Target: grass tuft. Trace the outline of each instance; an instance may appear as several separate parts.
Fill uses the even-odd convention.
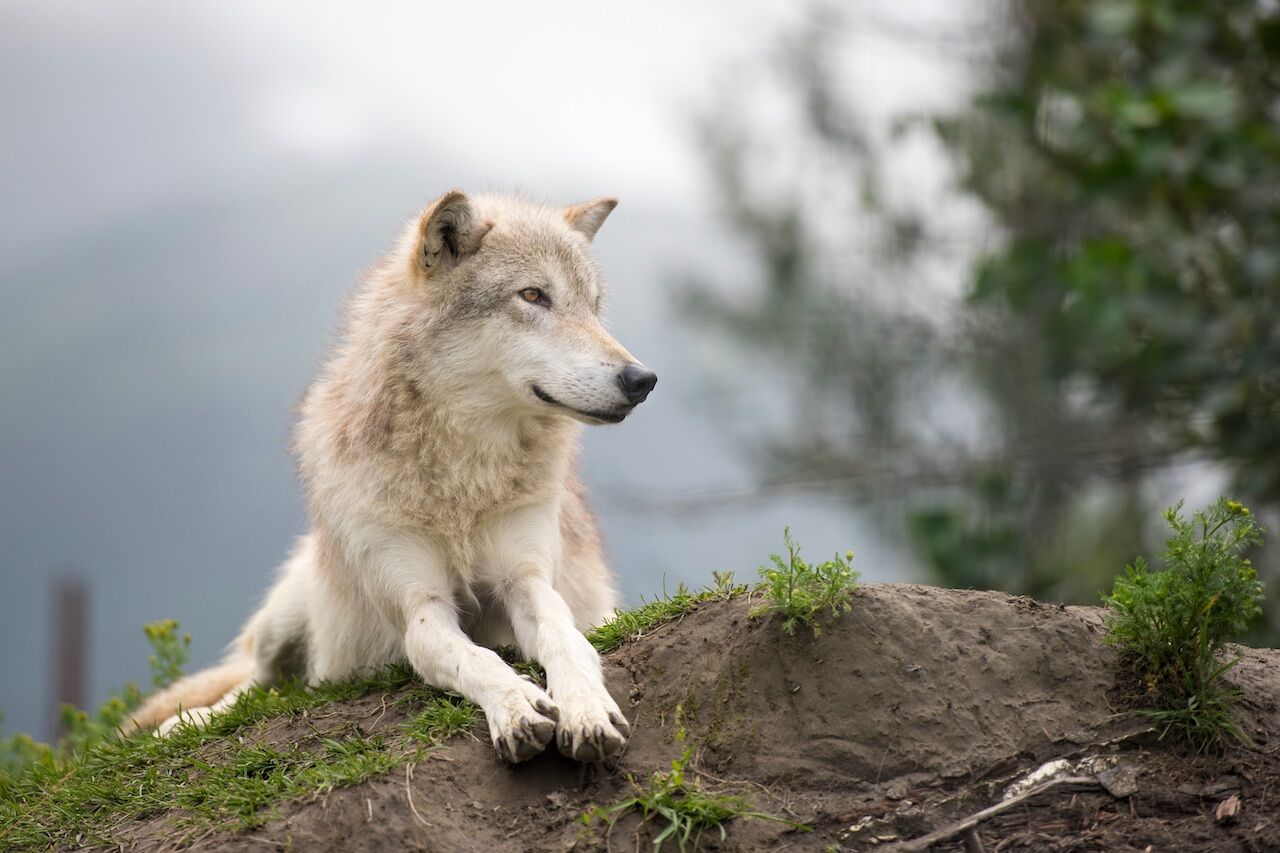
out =
[[[663,828],[654,838],[654,851],[660,850],[666,842],[673,841],[680,851],[697,848],[702,834],[710,830],[717,831],[722,842],[726,836],[725,823],[736,818],[753,818],[784,823],[795,829],[808,832],[811,827],[757,810],[745,796],[706,791],[687,774],[694,755],[692,746],[685,745],[680,755],[672,760],[670,772],[657,772],[644,784],[638,783],[633,776],[628,776],[634,794],[609,807],[595,807],[583,815],[583,823],[589,825],[597,819],[607,825],[606,846],[616,822],[631,813],[639,813],[644,824],[656,819],[663,823]],[[683,744],[687,735],[682,727],[676,734],[677,743]]]
[[[772,566],[760,568],[763,581],[759,588],[765,593],[765,602],[752,610],[751,615],[758,616],[776,612],[783,617],[783,630],[793,636],[797,627],[802,624],[811,628],[816,636],[821,633],[824,618],[837,616],[851,609],[851,602],[858,575],[851,567],[852,551],[821,563],[810,564],[801,559],[799,546],[792,540],[789,528],[783,532],[787,556],[771,555]]]
[[[1118,647],[1142,680],[1152,707],[1144,712],[1163,726],[1161,737],[1175,732],[1201,750],[1233,741],[1251,743],[1235,721],[1231,708],[1237,694],[1224,683],[1224,676],[1240,660],[1238,656],[1223,660],[1226,644],[1238,638],[1261,612],[1262,586],[1245,550],[1262,543],[1263,531],[1243,504],[1223,498],[1188,520],[1181,515],[1181,503],[1164,513],[1172,532],[1161,555],[1163,569],[1152,571],[1142,557],[1136,559],[1115,582],[1111,595],[1103,597],[1107,606],[1108,642]]]
[[[632,610],[616,612],[611,620],[588,632],[587,636],[597,651],[603,654],[615,650],[627,642],[638,638],[658,627],[691,611],[700,603],[722,595],[721,591],[713,588],[694,592],[689,590],[684,583],[680,583],[674,594],[649,601]]]
[[[471,729],[478,724],[480,715],[478,707],[453,692],[435,698],[409,722],[405,730],[409,737],[420,742],[431,744],[439,744],[455,735]]]

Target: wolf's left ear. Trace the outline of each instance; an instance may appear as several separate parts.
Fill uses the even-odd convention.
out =
[[[589,241],[593,239],[598,230],[608,216],[618,204],[617,199],[605,197],[570,206],[565,211],[564,216],[566,221],[571,227],[584,235]]]
[[[433,203],[422,215],[419,227],[419,236],[416,254],[418,263],[423,270],[429,273],[448,270],[465,257],[478,251],[482,241],[492,226],[489,222],[477,221],[470,199],[461,190],[452,190]]]

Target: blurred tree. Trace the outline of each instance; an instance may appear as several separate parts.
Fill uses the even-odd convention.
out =
[[[1206,4],[1179,0],[1108,0],[1104,2],[1029,2],[1019,5],[1022,31],[1007,53],[1003,71],[967,114],[937,123],[943,137],[959,155],[966,187],[991,211],[1007,235],[1007,244],[979,267],[972,297],[1037,330],[1045,339],[1048,371],[1056,381],[1078,381],[1097,405],[1116,405],[1150,425],[1167,448],[1205,450],[1232,467],[1240,490],[1270,504],[1280,499],[1280,145],[1280,20],[1272,4],[1233,0]]]
[[[1280,21],[1271,5],[1235,0],[1210,4],[1173,0],[1020,0],[1001,6],[984,32],[977,96],[958,115],[901,121],[891,136],[877,140],[858,115],[840,56],[848,19],[821,6],[775,53],[778,85],[764,98],[741,78],[700,127],[727,218],[761,260],[762,286],[755,299],[695,281],[686,296],[697,317],[785,363],[800,377],[791,423],[759,446],[767,482],[820,485],[857,501],[901,508],[902,529],[943,582],[1090,602],[1139,547],[1150,504],[1143,491],[1154,475],[1202,458],[1226,464],[1241,498],[1271,505],[1280,502],[1280,96]],[[980,201],[981,225],[928,197],[893,197],[886,156],[918,141],[922,131],[955,164],[965,199]],[[954,269],[973,270],[957,293],[937,286]],[[744,103],[770,102],[770,124],[752,121]],[[962,237],[975,231],[997,235],[992,247]],[[788,125],[785,147],[774,130],[780,116]]]

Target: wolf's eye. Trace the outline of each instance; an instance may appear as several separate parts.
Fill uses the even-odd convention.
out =
[[[525,288],[519,292],[519,296],[525,301],[531,304],[539,304],[550,308],[550,301],[544,291],[538,288]]]

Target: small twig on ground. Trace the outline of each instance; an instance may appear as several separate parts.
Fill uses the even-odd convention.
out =
[[[374,729],[384,716],[387,710],[387,694],[383,693],[381,697],[381,709],[377,716],[369,726],[370,730]]]
[[[886,746],[879,763],[874,784],[879,785],[884,765],[890,750],[890,746]]]
[[[922,853],[935,844],[955,837],[972,829],[985,820],[1007,811],[1031,798],[1056,788],[1070,786],[1081,786],[1098,787],[1099,783],[1094,776],[1068,776],[1050,780],[1017,796],[1008,799],[973,814],[949,826],[915,839],[903,842],[889,849],[897,853],[912,853],[916,851]]]
[[[425,826],[431,828],[435,826],[425,819],[417,809],[414,803],[411,790],[412,773],[415,765],[412,762],[406,765],[405,784],[407,802],[416,821]]]

